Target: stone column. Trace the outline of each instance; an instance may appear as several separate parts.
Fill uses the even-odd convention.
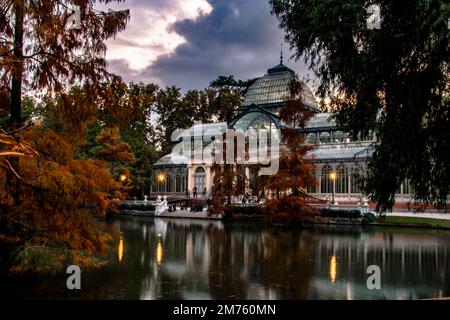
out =
[[[192,190],[194,186],[195,182],[194,180],[194,176],[195,168],[192,166],[188,166],[187,175],[187,187],[189,194],[192,194]]]
[[[317,178],[318,182],[317,189],[318,187],[317,193],[320,194],[321,194],[321,186],[322,174],[322,170],[323,166],[317,166]]]
[[[205,186],[209,195],[210,191],[211,193],[212,181],[212,177],[211,166],[205,166]],[[203,190],[200,191],[203,192]]]
[[[347,176],[348,182],[348,194],[351,194],[352,192],[351,178],[352,172],[352,168],[351,164],[346,164],[347,172],[348,178]]]

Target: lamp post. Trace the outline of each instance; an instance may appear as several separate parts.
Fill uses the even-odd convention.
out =
[[[331,180],[333,181],[332,198],[332,203],[334,206],[335,202],[335,192],[336,182],[335,184],[336,180],[336,174],[335,172],[331,172],[330,175]]]

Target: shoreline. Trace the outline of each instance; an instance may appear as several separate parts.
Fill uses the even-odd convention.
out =
[[[183,219],[207,220],[229,222],[245,222],[264,223],[270,225],[288,227],[297,227],[302,225],[300,224],[268,223],[264,218],[257,216],[239,216],[231,218],[208,216],[206,212],[190,213],[191,212],[175,213],[165,213],[158,215],[150,214],[146,212],[134,210],[128,210],[119,212],[119,216],[133,216],[155,218]],[[427,229],[450,230],[450,219],[428,218],[412,216],[407,216],[387,215],[386,220],[399,218],[403,220],[412,220],[423,219],[427,221],[423,224],[419,223],[412,223],[404,222],[400,223],[386,222],[381,222],[379,217],[377,217],[377,221],[367,224],[356,223],[348,221],[336,222],[324,222],[308,223],[308,225],[329,225],[364,226],[387,227],[399,227],[414,228]],[[433,225],[433,222],[444,222],[448,222],[448,225]]]

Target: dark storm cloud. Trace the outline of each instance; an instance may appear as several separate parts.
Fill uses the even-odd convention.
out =
[[[184,20],[176,22],[169,29],[185,38],[186,43],[180,45],[171,54],[159,56],[156,61],[138,74],[132,70],[128,75],[126,63],[117,61],[113,62],[112,70],[122,75],[125,79],[130,80],[156,81],[161,85],[170,85],[175,84],[184,90],[205,88],[210,81],[221,75],[233,75],[239,79],[246,79],[264,75],[267,69],[279,63],[280,45],[284,40],[283,32],[278,27],[278,23],[275,17],[270,14],[270,8],[266,0],[210,0],[209,2],[213,9],[210,14],[202,16],[195,20]],[[287,45],[284,45],[285,64],[291,67],[303,78],[309,73],[303,63],[298,63],[289,60],[290,53]],[[143,6],[145,1],[133,1],[135,5]],[[156,5],[163,5],[163,1],[155,1]]]

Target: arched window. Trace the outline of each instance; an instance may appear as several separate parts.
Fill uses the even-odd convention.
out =
[[[159,171],[161,172],[157,172],[155,178],[157,182],[157,192],[161,193],[165,192],[166,178],[166,173],[163,171]]]
[[[344,142],[345,134],[341,131],[337,131],[333,133],[333,142],[341,143]]]
[[[374,134],[372,130],[368,130],[368,132],[362,133],[361,132],[358,136],[360,141],[370,141],[374,140]]]
[[[305,143],[306,142],[308,144],[317,144],[318,140],[317,142],[317,134],[315,133],[310,133],[306,135]]]
[[[252,148],[257,144],[261,144],[266,145],[270,151],[270,146],[277,145],[280,143],[281,138],[279,130],[277,129],[277,125],[271,117],[265,113],[259,112],[253,111],[255,112],[250,112],[244,115],[240,118],[234,123],[233,128],[238,132],[244,133],[247,135],[248,141],[252,140]]]
[[[307,188],[307,192],[310,193],[315,193],[317,192],[316,187],[317,186],[308,186]],[[314,169],[311,173],[313,177],[317,178],[316,175],[316,173]]]
[[[195,174],[203,174],[205,173],[205,169],[202,167],[197,167],[195,171]]]
[[[350,133],[346,133],[344,136],[344,142],[346,143],[350,143],[352,141],[352,137]]]
[[[172,192],[172,179],[171,174],[167,174],[166,177],[165,192]]]
[[[158,184],[157,179],[150,179],[151,191],[153,193],[158,192]]]
[[[358,166],[354,166],[351,171],[351,192],[357,194],[362,194],[362,188],[363,180],[364,178],[362,169]]]
[[[197,189],[198,194],[199,193],[202,193],[206,185],[205,184],[205,170],[203,167],[199,167],[195,169],[194,180],[195,184],[194,184]]]
[[[330,143],[331,138],[330,133],[326,132],[322,132],[320,135],[320,143]]]
[[[412,185],[409,179],[405,179],[402,183],[402,194],[406,194],[407,195],[415,193]]]
[[[344,165],[340,165],[337,170],[336,175],[336,193],[348,193],[348,170]]]
[[[254,130],[256,131],[261,130],[265,130],[270,134],[270,130],[276,130],[276,125],[270,117],[266,114],[259,112],[251,112],[246,114],[236,121],[233,127],[236,131],[245,132],[249,130]]]
[[[333,183],[330,177],[330,173],[332,172],[332,168],[328,165],[327,165],[323,167],[321,171],[321,193],[332,193],[333,189]]]

